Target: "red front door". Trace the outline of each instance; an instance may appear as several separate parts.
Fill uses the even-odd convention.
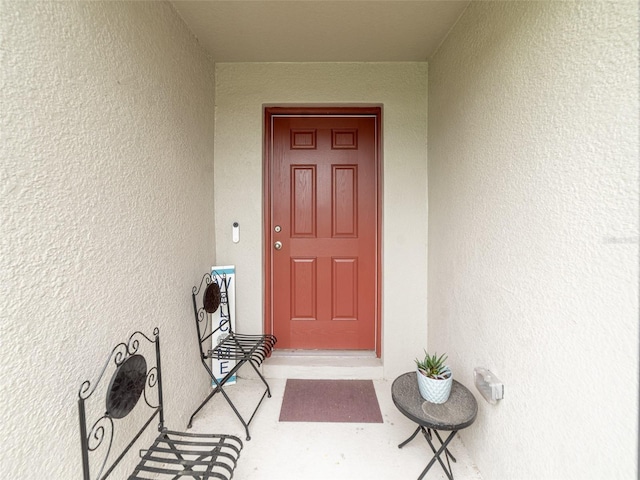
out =
[[[271,116],[271,211],[269,239],[271,264],[271,303],[273,332],[278,338],[278,347],[286,349],[357,349],[372,350],[376,348],[377,302],[377,118],[370,116]]]

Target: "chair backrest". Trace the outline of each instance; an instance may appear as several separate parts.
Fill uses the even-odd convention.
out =
[[[232,279],[223,272],[214,271],[207,273],[203,276],[199,285],[193,287],[192,292],[193,305],[199,345],[202,358],[207,358],[212,343],[217,346],[228,334],[233,333],[229,300],[227,293]]]
[[[86,480],[107,478],[118,464],[156,417],[159,419],[158,430],[162,430],[164,426],[159,337],[159,331],[156,327],[151,338],[138,331],[132,334],[126,342],[119,343],[113,348],[98,377],[93,383],[88,380],[82,383],[78,400],[80,424],[83,470],[83,478]],[[135,423],[142,428],[128,428],[132,422],[128,421],[116,433],[116,427],[120,419],[127,417],[138,404],[135,417],[141,416],[141,420]],[[107,410],[102,410],[99,403],[94,401],[105,388],[104,379],[110,379],[106,392],[105,404]],[[96,414],[97,420],[87,419],[88,412],[101,412],[105,414]],[[121,450],[113,452],[114,447]],[[97,397],[91,398],[95,392]]]

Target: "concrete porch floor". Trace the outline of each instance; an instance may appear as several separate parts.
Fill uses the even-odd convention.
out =
[[[246,442],[243,427],[222,396],[217,394],[194,419],[192,431],[235,434],[243,440],[244,446],[234,478],[246,480],[376,480],[417,479],[432,456],[426,440],[420,435],[400,450],[397,446],[414,432],[416,426],[397,411],[391,399],[391,380],[373,379],[383,419],[383,424],[341,423],[299,423],[278,421],[286,380],[282,378],[268,378],[273,397],[265,399],[250,426],[251,440]],[[237,384],[227,387],[227,392],[243,415],[249,415],[264,388],[258,379],[240,378]],[[458,435],[450,445],[450,450],[458,462],[452,464],[454,477],[458,480],[482,480],[480,475]],[[437,462],[429,472],[425,480],[447,479]]]

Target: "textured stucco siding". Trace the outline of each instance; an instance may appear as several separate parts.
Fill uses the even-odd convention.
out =
[[[215,184],[217,255],[219,262],[237,264],[237,321],[244,331],[261,332],[263,327],[262,183],[263,175],[263,105],[302,104],[381,104],[383,109],[383,185],[382,350],[385,376],[392,377],[412,368],[413,356],[420,353],[426,341],[426,185],[426,113],[427,63],[315,63],[303,64],[281,63],[216,63],[216,173]],[[232,244],[231,225],[237,220],[240,224],[240,243]]]
[[[80,479],[81,457],[76,403],[80,383],[97,375],[111,347],[138,328],[150,335],[155,325],[161,328],[168,425],[184,428],[187,414],[207,392],[207,382],[197,354],[190,300],[190,288],[214,260],[213,192],[214,66],[168,3],[151,2],[4,2],[0,3],[1,55],[0,229],[1,314],[0,469],[2,478]]]
[[[473,387],[473,368],[480,365],[491,369],[505,383],[505,399],[493,407],[479,397],[479,415],[474,425],[462,433],[466,445],[485,479],[592,479],[636,477],[638,410],[638,7],[637,2],[472,2],[429,65],[429,347],[449,354],[456,378]]]

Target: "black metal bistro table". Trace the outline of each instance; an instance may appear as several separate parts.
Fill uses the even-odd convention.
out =
[[[477,403],[471,392],[464,386],[454,379],[449,399],[444,404],[435,404],[425,401],[419,393],[415,371],[404,374],[395,379],[392,385],[392,400],[400,412],[419,426],[412,435],[397,447],[401,448],[415,438],[420,431],[429,444],[434,455],[417,480],[422,480],[437,459],[448,478],[454,480],[449,459],[457,461],[449,451],[447,447],[458,431],[471,425],[475,420],[477,413]],[[438,431],[450,431],[448,437],[443,441]],[[437,450],[432,440],[434,433],[440,443],[440,448]],[[446,466],[440,457],[445,452]]]

